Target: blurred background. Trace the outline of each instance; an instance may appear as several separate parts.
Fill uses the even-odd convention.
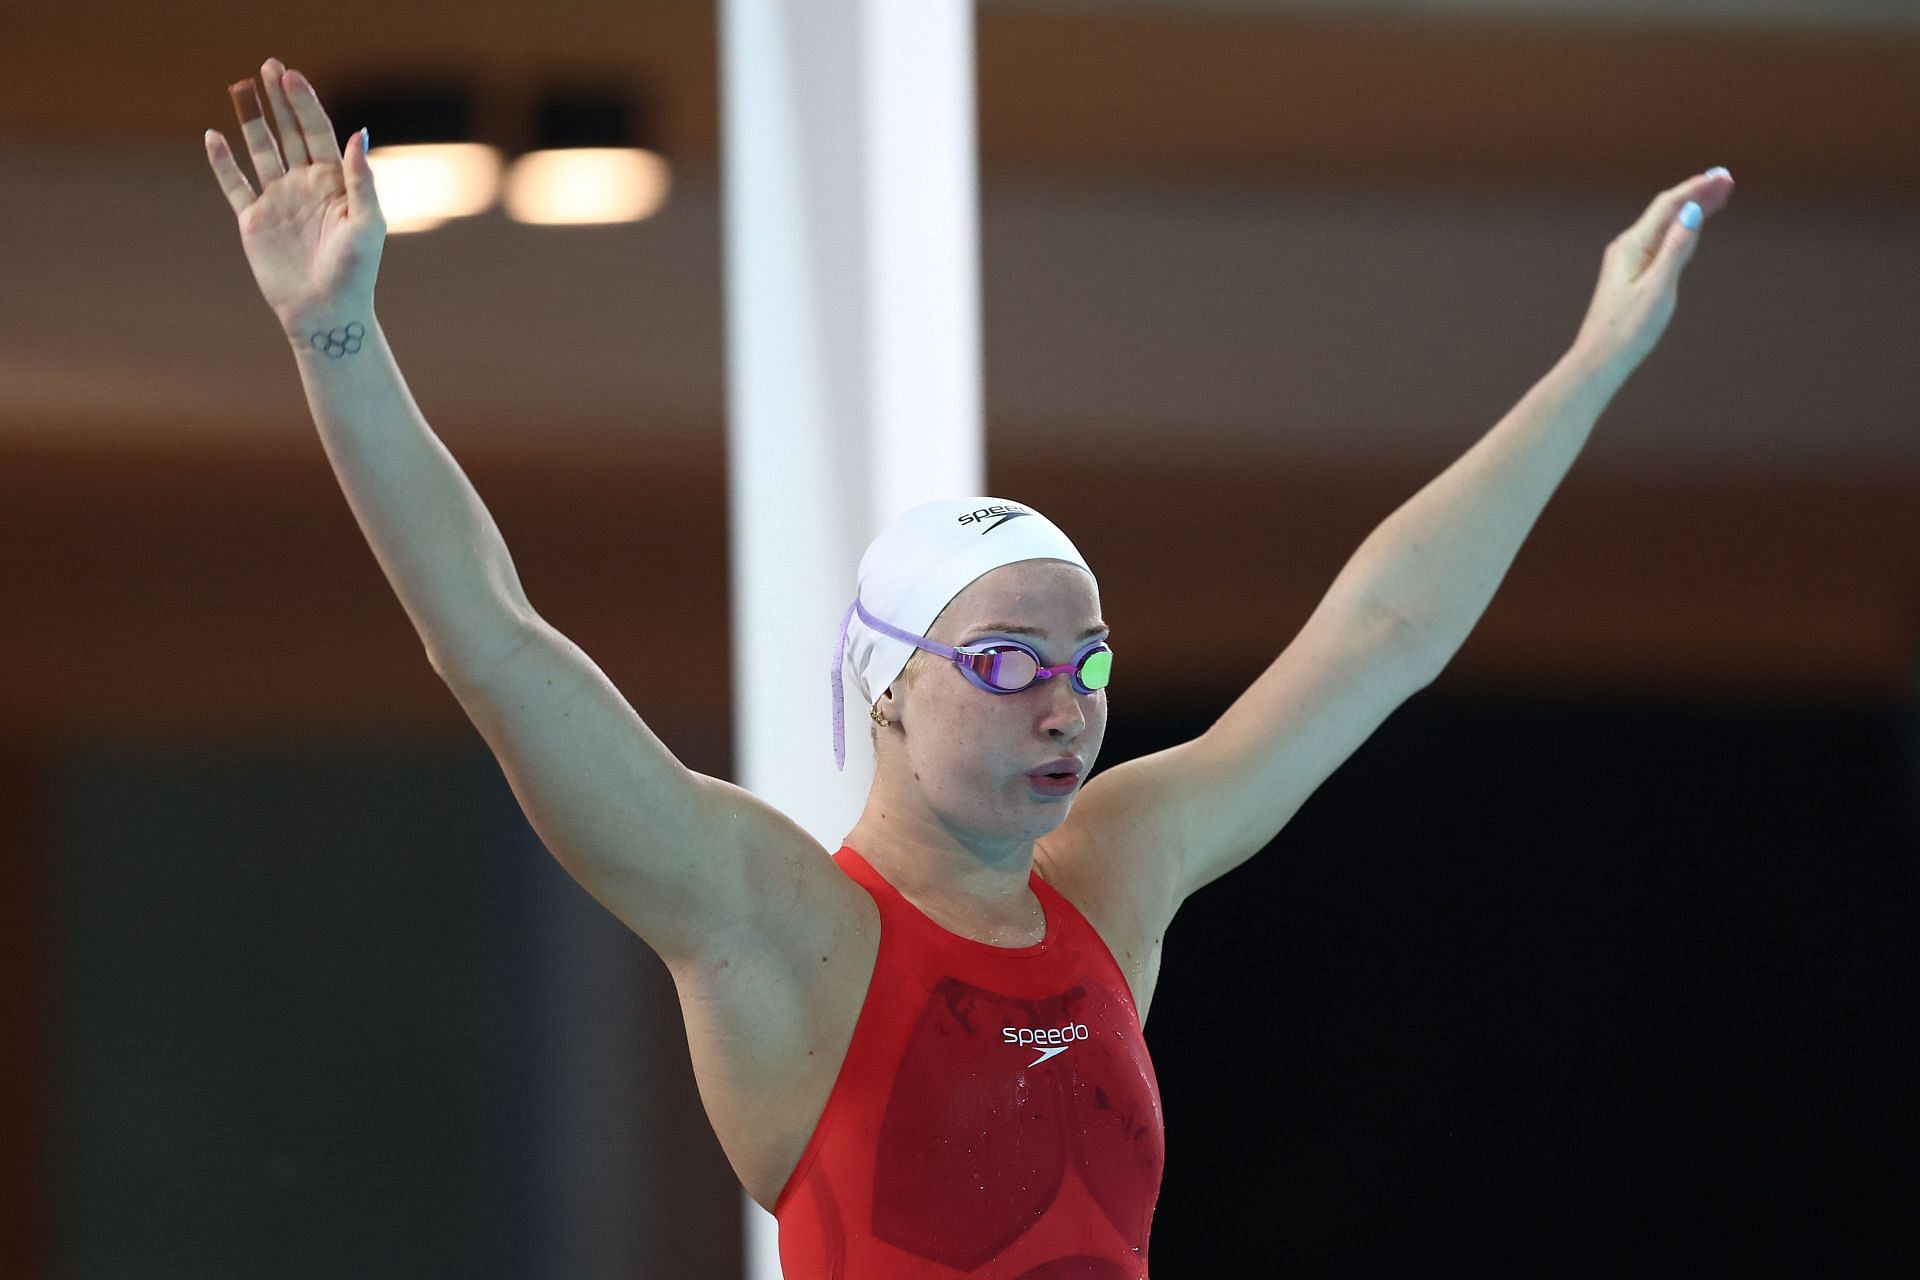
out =
[[[989,490],[1046,510],[1097,566],[1123,666],[1103,765],[1199,734],[1287,642],[1364,534],[1499,419],[1572,341],[1608,242],[1664,187],[1720,163],[1740,185],[1699,246],[1665,341],[1608,410],[1483,622],[1442,678],[1393,717],[1259,859],[1196,897],[1173,926],[1149,1030],[1170,1126],[1155,1275],[1379,1274],[1460,1261],[1491,1272],[1701,1270],[1735,1257],[1825,1266],[1912,1254],[1914,902],[1920,816],[1920,9],[1907,0],[980,1],[977,33]],[[480,131],[510,136],[543,84],[625,86],[673,177],[657,214],[628,224],[537,227],[494,210],[388,243],[379,311],[416,396],[499,520],[535,607],[589,652],[688,766],[727,777],[730,753],[716,11],[694,0],[473,0],[453,6],[89,3],[8,5],[0,71],[0,1069],[0,1276],[739,1276],[739,1190],[704,1120],[666,970],[549,860],[394,600],[331,478],[279,330],[255,290],[199,135],[235,127],[224,86],[280,55],[332,96],[382,80],[458,85]],[[794,637],[796,681],[825,672],[825,637]]]

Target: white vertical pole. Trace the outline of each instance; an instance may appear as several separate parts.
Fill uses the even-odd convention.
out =
[[[723,0],[721,30],[729,419],[728,448],[736,780],[795,819],[831,851],[857,818],[872,775],[865,705],[847,707],[847,769],[836,773],[831,753],[830,661],[838,623],[851,598],[859,553],[882,522],[930,498],[982,492],[985,481],[981,410],[972,5],[966,0]],[[777,1246],[772,1218],[747,1200],[748,1277],[778,1280]]]

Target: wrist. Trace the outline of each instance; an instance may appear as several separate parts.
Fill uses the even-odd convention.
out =
[[[1603,390],[1609,397],[1621,387],[1637,367],[1639,362],[1577,341],[1554,366],[1557,375]]]
[[[360,305],[345,304],[309,310],[282,318],[283,333],[297,355],[313,355],[335,359],[358,353],[370,340],[378,327],[377,318],[370,303]]]

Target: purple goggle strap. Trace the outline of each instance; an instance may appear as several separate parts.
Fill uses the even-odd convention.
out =
[[[830,677],[833,694],[833,747],[837,770],[843,771],[845,754],[843,671],[847,630],[858,603],[857,598],[843,616],[838,633]]]
[[[959,653],[957,649],[893,626],[870,614],[857,598],[843,616],[836,644],[831,675],[834,703],[833,721],[836,768],[844,771],[845,745],[844,714],[844,666],[846,637],[850,622],[856,611],[864,623],[879,633],[929,651],[951,660]]]

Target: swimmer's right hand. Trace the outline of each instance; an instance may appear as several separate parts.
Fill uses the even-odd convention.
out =
[[[260,69],[275,123],[268,125],[252,78],[229,87],[260,186],[256,194],[221,133],[209,129],[204,138],[210,165],[236,215],[244,250],[263,296],[290,335],[298,337],[317,324],[372,317],[374,285],[386,231],[366,154],[366,132],[355,133],[343,156],[331,124],[310,82],[271,58]]]

